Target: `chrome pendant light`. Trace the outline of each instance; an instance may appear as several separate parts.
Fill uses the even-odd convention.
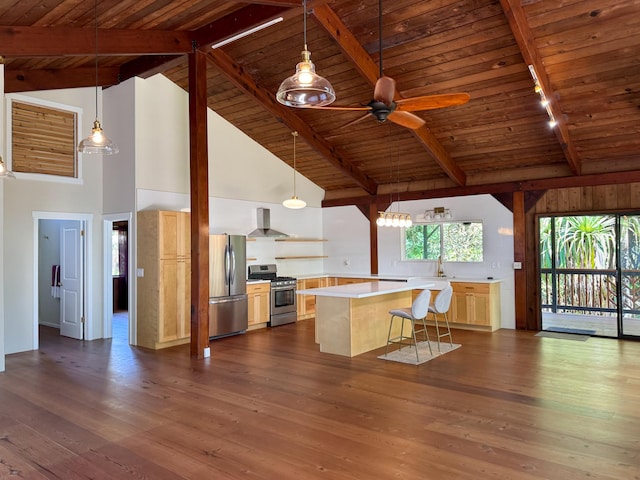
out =
[[[302,52],[302,61],[296,65],[296,70],[294,74],[283,81],[280,86],[276,94],[276,98],[279,103],[292,107],[304,108],[310,106],[323,106],[328,105],[334,101],[336,97],[335,92],[329,81],[317,74],[315,70],[315,66],[310,58],[311,54],[307,46],[306,21],[307,11],[306,0],[303,0],[303,20],[304,48]]]
[[[95,109],[96,117],[93,126],[91,135],[81,141],[78,145],[77,151],[84,154],[97,154],[108,155],[117,154],[119,150],[116,144],[105,135],[98,118],[98,89],[99,85],[98,80],[98,29],[97,6],[97,0],[95,0],[94,5],[95,29],[95,42],[96,46],[95,65]]]
[[[298,135],[298,131],[292,132],[293,140],[293,196],[290,198],[283,201],[283,205],[287,208],[294,209],[301,209],[306,206],[306,202],[298,198],[296,194],[296,138]]]

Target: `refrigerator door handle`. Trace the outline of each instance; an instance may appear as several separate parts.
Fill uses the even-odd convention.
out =
[[[230,267],[231,269],[230,260],[230,247],[225,245],[225,285],[228,286],[230,285]]]
[[[236,271],[236,259],[235,250],[232,245],[229,248],[231,260],[230,275],[230,282],[231,284],[235,283]]]

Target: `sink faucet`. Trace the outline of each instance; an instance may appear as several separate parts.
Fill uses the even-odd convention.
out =
[[[442,259],[440,255],[437,260],[437,276],[440,277],[445,277],[442,265]]]

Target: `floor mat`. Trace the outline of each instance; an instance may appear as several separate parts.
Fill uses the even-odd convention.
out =
[[[437,342],[431,342],[432,355],[430,354],[429,347],[426,341],[422,342],[418,342],[418,355],[420,359],[419,362],[416,358],[416,351],[413,345],[404,347],[390,352],[386,355],[381,355],[377,357],[380,359],[397,362],[418,365],[429,361],[461,347],[460,344],[441,343],[440,352],[438,352]]]
[[[585,341],[589,339],[589,335],[582,335],[567,333],[557,332],[541,331],[534,336],[541,337],[552,338],[569,340],[578,341]]]
[[[577,334],[584,335],[595,335],[596,331],[595,330],[583,329],[572,328],[558,327],[552,326],[544,329],[544,331],[552,332],[565,333]]]

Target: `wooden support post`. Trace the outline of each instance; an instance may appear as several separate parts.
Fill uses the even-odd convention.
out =
[[[527,280],[525,267],[526,263],[526,238],[525,199],[524,192],[520,191],[513,192],[513,222],[514,262],[519,262],[521,267],[514,269],[515,314],[516,326],[517,329],[527,329],[527,295],[526,280]]]
[[[378,215],[377,203],[373,202],[374,203],[369,204],[369,213],[368,217],[370,226],[370,274],[378,274],[378,228],[376,222]]]
[[[209,240],[208,175],[207,118],[207,82],[206,71],[207,63],[205,54],[195,51],[188,55],[189,93],[190,176],[191,240],[191,356],[201,359],[209,356]]]

